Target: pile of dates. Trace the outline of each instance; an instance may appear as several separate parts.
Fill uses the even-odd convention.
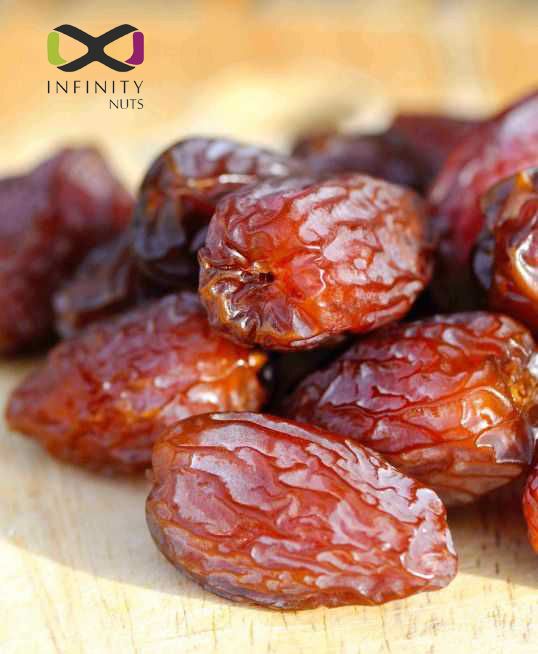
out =
[[[147,523],[157,547],[171,563],[208,590],[235,601],[287,609],[379,603],[445,587],[456,576],[457,560],[444,508],[472,503],[508,484],[520,490],[531,543],[538,552],[538,466],[534,457],[538,409],[538,352],[533,338],[538,332],[538,91],[482,121],[434,115],[402,114],[378,134],[323,133],[300,136],[290,155],[220,138],[188,138],[169,147],[151,165],[135,198],[125,190],[99,152],[89,148],[64,150],[26,174],[0,181],[0,351],[7,357],[58,341],[40,366],[12,392],[5,414],[9,427],[39,441],[54,457],[104,474],[148,472],[153,485],[146,504]]]

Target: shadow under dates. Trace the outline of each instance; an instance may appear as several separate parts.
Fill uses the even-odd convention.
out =
[[[206,592],[174,570],[155,548],[145,524],[144,505],[150,484],[145,478],[104,478],[53,460],[34,442],[9,432],[2,418],[0,425],[0,458],[2,470],[0,477],[0,538],[17,547],[52,560],[70,569],[83,571],[93,576],[189,599],[218,604],[229,603]],[[495,493],[476,505],[452,510],[448,516],[460,560],[460,573],[490,578],[532,588],[538,588],[538,559],[529,546],[520,507],[518,492],[516,487]],[[28,369],[25,363],[0,365],[0,405],[4,404],[9,388]],[[10,382],[6,382],[8,366]],[[440,593],[450,593],[450,587]]]

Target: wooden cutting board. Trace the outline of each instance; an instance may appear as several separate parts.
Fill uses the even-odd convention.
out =
[[[428,0],[320,4],[239,2],[180,3],[172,10],[170,2],[40,2],[0,3],[2,26],[0,69],[2,100],[0,128],[0,173],[31,164],[60,143],[93,140],[104,146],[133,187],[156,152],[186,132],[226,133],[249,140],[282,145],[304,126],[338,117],[356,124],[381,121],[393,106],[440,107],[480,114],[537,83],[538,15],[532,3],[493,2],[453,3]],[[9,432],[0,417],[0,654],[215,654],[448,654],[473,652],[530,654],[538,651],[538,558],[530,551],[517,500],[498,499],[449,515],[460,559],[460,574],[448,589],[377,608],[353,607],[302,612],[279,612],[241,607],[212,596],[180,576],[156,551],[143,520],[147,482],[99,478],[49,459],[35,443]],[[46,95],[46,80],[54,77],[44,55],[46,32],[65,21],[97,34],[126,21],[145,31],[146,59],[136,76],[144,78],[144,111],[118,113],[107,108],[102,97],[55,97]],[[0,409],[10,389],[35,362],[0,362]],[[95,63],[76,76],[82,80],[111,78]]]

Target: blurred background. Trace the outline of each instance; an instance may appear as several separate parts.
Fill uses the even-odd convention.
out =
[[[187,134],[223,134],[286,148],[298,132],[333,125],[370,130],[384,125],[395,109],[438,110],[473,116],[487,112],[538,84],[538,3],[534,0],[325,0],[148,0],[142,1],[0,0],[2,39],[0,46],[0,76],[2,99],[0,175],[30,165],[58,145],[73,142],[96,142],[108,152],[129,184],[136,186],[150,160],[165,146]],[[61,23],[71,23],[96,36],[121,23],[130,23],[145,33],[145,62],[135,70],[118,75],[96,62],[76,73],[61,73],[47,62],[46,41],[48,32]],[[47,95],[47,80],[108,80],[120,78],[142,80],[143,109],[109,109],[108,98],[101,95]]]

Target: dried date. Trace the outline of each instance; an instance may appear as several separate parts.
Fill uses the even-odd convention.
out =
[[[77,269],[74,277],[61,288],[53,297],[53,304],[55,312],[55,323],[58,333],[64,338],[72,336],[86,326],[98,320],[108,318],[152,298],[166,293],[141,272],[131,250],[129,232],[124,232],[114,240],[92,250]]]
[[[397,134],[408,143],[413,150],[416,157],[423,161],[428,170],[428,176],[423,183],[423,190],[427,189],[435,177],[439,172],[450,153],[480,122],[477,121],[438,114],[425,114],[401,113],[396,116],[389,130]]]
[[[312,374],[301,383],[289,401],[284,413],[293,419],[311,423],[354,439],[381,453],[392,465],[435,490],[448,505],[467,503],[521,475],[530,463],[533,449],[532,422],[538,397],[538,381],[536,377],[536,357],[533,339],[524,327],[504,316],[479,312],[436,317],[428,320],[394,326],[359,342],[324,370]]]
[[[486,224],[478,243],[474,258],[474,272],[487,293],[487,301],[490,308],[504,312],[522,321],[537,334],[538,332],[538,168],[523,171],[494,187],[481,202],[486,219]]]
[[[313,174],[328,176],[351,172],[364,173],[397,184],[411,187],[420,192],[425,191],[432,175],[428,165],[396,130],[389,130],[384,132],[369,134],[330,132],[309,135],[298,140],[292,151],[293,155],[303,160],[309,171]]]
[[[5,179],[0,182],[0,305],[0,353],[12,353],[38,346],[51,336],[53,323],[52,295],[70,275],[83,256],[95,246],[112,238],[124,228],[130,218],[132,207],[131,198],[113,175],[99,152],[91,148],[65,149],[24,176]]]
[[[208,225],[218,200],[227,194],[260,179],[301,173],[303,167],[299,162],[275,152],[227,139],[189,138],[175,144],[162,153],[151,166],[141,186],[136,207],[133,225],[133,250],[143,268],[157,281],[175,287],[182,285],[196,287],[198,279],[197,251],[204,243]]]
[[[176,567],[212,592],[236,601],[258,604],[274,608],[297,609],[350,604],[378,604],[422,591],[443,588],[454,577],[457,565],[443,505],[434,493],[397,471],[371,451],[358,444],[306,426],[261,414],[235,413],[198,416],[176,423],[157,440],[153,454],[153,487],[146,504],[148,526],[159,549]]]
[[[341,338],[345,332],[365,332],[402,317],[430,279],[430,247],[422,202],[412,191],[362,175],[344,175],[320,182],[307,177],[267,181],[230,195],[219,202],[209,228],[205,247],[200,250],[200,292],[211,323],[237,341],[278,350],[309,349]]]
[[[60,344],[50,352],[45,364],[25,380],[12,394],[7,409],[7,420],[10,427],[36,439],[55,457],[102,472],[134,472],[149,467],[153,442],[163,428],[192,414],[228,410],[258,410],[263,403],[265,394],[257,374],[266,360],[263,354],[236,346],[210,329],[196,294],[182,292],[141,307],[114,320],[94,324],[77,336]]]
[[[536,465],[532,471],[527,481],[523,496],[523,511],[527,524],[530,543],[538,554],[538,465]]]
[[[439,241],[439,256],[436,268],[435,293],[439,306],[445,309],[475,308],[480,300],[480,294],[473,285],[471,254],[484,223],[484,216],[481,210],[480,201],[483,194],[499,181],[526,168],[538,165],[538,92],[506,109],[502,113],[474,128],[452,152],[432,186],[429,196],[434,228]]]

